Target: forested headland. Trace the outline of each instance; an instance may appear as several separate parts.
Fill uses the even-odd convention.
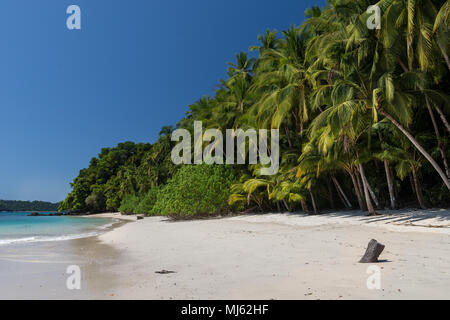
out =
[[[325,8],[313,7],[305,12],[306,19],[302,24],[280,32],[268,30],[257,37],[258,44],[236,55],[236,61],[228,64],[227,78],[219,81],[218,88],[213,95],[202,97],[188,108],[186,115],[175,127],[164,127],[154,144],[125,142],[113,148],[104,148],[72,182],[73,189],[60,206],[60,210],[83,212],[121,211],[128,213],[192,215],[243,211],[289,211],[302,210],[308,213],[317,213],[325,209],[359,209],[375,215],[377,209],[411,207],[423,208],[450,205],[449,139],[450,135],[450,78],[449,39],[450,1],[438,0],[407,1],[403,0],[330,0]],[[173,165],[170,152],[175,145],[171,140],[171,132],[177,127],[193,132],[193,121],[203,121],[203,129],[216,128],[222,131],[235,128],[280,129],[280,171],[274,176],[260,176],[260,165]],[[367,28],[367,8],[374,3],[381,9],[381,29]]]
[[[0,200],[0,211],[8,211],[15,212],[21,211],[26,212],[31,211],[50,212],[58,210],[59,203],[53,203],[41,201],[26,201],[4,200]]]

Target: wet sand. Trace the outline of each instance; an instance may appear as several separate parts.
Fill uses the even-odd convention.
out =
[[[116,278],[103,271],[104,267],[116,263],[121,257],[120,251],[109,245],[102,244],[96,236],[87,238],[62,241],[43,242],[27,244],[18,244],[6,246],[0,246],[0,299],[93,299],[109,295],[110,287],[115,287]],[[71,274],[67,273],[68,267],[74,265],[79,266],[81,271],[81,290],[69,290],[66,283]],[[124,226],[124,222],[113,225],[117,227]]]

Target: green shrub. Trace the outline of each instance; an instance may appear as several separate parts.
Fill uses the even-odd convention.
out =
[[[206,214],[223,213],[229,211],[227,200],[230,194],[230,186],[235,182],[235,178],[231,171],[229,166],[221,165],[211,165],[203,164],[201,165],[190,165],[182,167],[158,192],[156,202],[152,210],[152,214],[163,215],[192,216]]]
[[[151,189],[150,189],[146,195],[142,198],[140,202],[137,206],[135,210],[135,213],[142,214],[147,214],[147,215],[152,213],[152,209],[157,199],[157,195],[159,191],[159,187],[155,187]]]
[[[126,214],[133,214],[137,213],[136,210],[138,206],[143,198],[142,196],[136,195],[129,195],[124,197],[119,208],[119,212]]]
[[[101,212],[105,205],[106,199],[102,193],[93,192],[92,194],[87,197],[85,201],[86,207],[89,211],[94,212]]]

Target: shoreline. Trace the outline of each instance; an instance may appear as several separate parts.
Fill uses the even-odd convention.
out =
[[[200,221],[221,220],[226,219],[245,220],[249,217],[261,217],[253,222],[259,221],[263,222],[265,217],[272,217],[281,216],[281,219],[273,218],[270,223],[292,224],[293,222],[285,219],[282,217],[301,217],[304,219],[297,225],[319,225],[324,223],[349,224],[366,224],[370,226],[385,227],[393,231],[442,232],[431,229],[440,229],[443,233],[447,233],[447,227],[450,233],[450,209],[442,208],[430,208],[425,210],[416,208],[407,208],[395,210],[378,210],[382,215],[372,216],[367,215],[365,211],[355,210],[343,210],[339,211],[325,210],[318,215],[308,214],[301,212],[288,212],[276,213],[272,212],[252,213],[240,213],[228,215],[185,219],[170,219],[166,216],[147,216],[140,214],[136,214],[124,215],[119,212],[112,212],[84,215],[77,216],[87,218],[108,218],[117,219],[125,221],[137,221],[136,216],[143,216],[143,218],[154,218],[159,217],[165,219],[170,222],[181,222]],[[330,218],[327,222],[323,220],[323,217]],[[409,227],[407,229],[402,227]]]
[[[22,233],[12,234],[8,236],[0,238],[0,247],[11,245],[33,245],[34,243],[47,242],[67,241],[92,237],[97,236],[119,225],[123,222],[133,220],[131,217],[125,217],[112,213],[110,214],[101,215],[69,216],[60,216],[42,215],[31,218],[34,220],[28,220],[34,222],[38,221],[39,217],[55,217],[67,219],[73,218],[89,222],[88,218],[92,218],[91,222],[95,222],[91,225],[83,226],[76,230],[61,230],[55,233],[45,233],[45,226],[43,233],[39,233],[39,229],[36,231],[30,231],[35,226],[40,224],[31,224],[31,229],[28,229],[25,221],[25,228],[21,227],[24,231]],[[46,228],[58,228],[58,226],[52,225],[47,225]],[[62,228],[68,226],[61,224]],[[21,212],[21,214],[25,214],[28,212]],[[93,221],[95,218],[97,221]],[[99,220],[103,222],[98,222]]]
[[[128,216],[99,236],[37,246],[43,253],[52,250],[60,254],[50,266],[60,271],[58,282],[47,271],[35,269],[39,264],[28,261],[31,274],[37,272],[46,283],[44,292],[40,287],[27,288],[26,294],[16,288],[17,295],[29,298],[72,299],[86,298],[101,299],[353,299],[450,299],[450,259],[448,252],[450,241],[450,210],[437,209],[424,211],[414,210],[387,212],[384,216],[369,217],[358,211],[330,212],[315,216],[271,213],[234,216],[217,219],[178,221],[170,221],[165,217],[150,217],[130,223],[132,216]],[[381,290],[369,290],[366,285],[368,264],[357,263],[372,237],[387,246],[380,257],[385,262],[374,264],[381,268]],[[64,286],[65,277],[63,268],[68,262],[80,265],[83,275],[82,292],[68,291]],[[118,213],[106,213],[89,217],[119,218]],[[48,287],[59,294],[53,296],[48,294]],[[175,271],[168,274],[157,274],[161,270]],[[27,273],[22,270],[20,276],[28,280]],[[10,267],[12,273],[9,277],[14,278],[14,268]],[[24,251],[21,259],[31,252]],[[0,262],[5,255],[0,255]]]
[[[105,218],[118,219],[124,221],[137,221],[136,215],[123,215],[119,212],[110,212],[108,213],[103,213],[84,215],[80,215],[77,217],[88,218]]]

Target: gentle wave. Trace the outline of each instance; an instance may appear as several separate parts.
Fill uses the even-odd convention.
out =
[[[22,238],[6,239],[1,239],[0,241],[0,245],[4,245],[20,243],[46,242],[57,241],[62,241],[78,239],[89,237],[96,236],[100,234],[100,232],[92,232],[88,233],[72,235],[52,236],[47,237],[43,236],[29,237]]]
[[[97,229],[103,230],[111,228],[113,226],[121,220],[115,219],[114,218],[113,222],[112,222],[108,224],[97,227]]]
[[[103,230],[109,229],[119,221],[115,219],[113,222],[108,224],[97,227],[95,228],[100,231],[94,231],[86,233],[68,235],[48,236],[36,236],[19,238],[7,239],[0,239],[0,246],[3,245],[23,243],[45,242],[60,241],[79,239],[90,237],[97,236],[105,232]]]

